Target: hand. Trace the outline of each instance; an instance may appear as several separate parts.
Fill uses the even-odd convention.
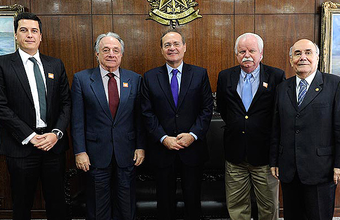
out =
[[[77,154],[75,157],[76,166],[77,168],[82,170],[86,172],[89,171],[90,167],[90,161],[88,156],[86,152],[82,152],[84,153]]]
[[[165,146],[170,150],[178,150],[183,149],[183,147],[177,143],[177,141],[176,137],[167,136],[163,141],[164,142],[162,142],[164,146]]]
[[[136,149],[134,153],[134,156],[133,161],[135,161],[135,164],[133,165],[137,166],[141,165],[143,163],[145,156],[145,151],[142,149]]]
[[[58,140],[56,134],[52,133],[46,133],[42,135],[36,135],[32,138],[31,143],[35,142],[36,139],[37,143],[34,144],[34,146],[41,150],[46,151],[48,151],[53,148],[55,144],[56,144]]]
[[[340,182],[340,168],[334,168],[334,176],[333,180],[334,178],[334,183],[337,184]]]
[[[272,167],[270,168],[273,178],[274,176],[277,180],[279,176],[279,168],[277,167]]]
[[[178,144],[184,147],[187,147],[191,145],[195,140],[195,138],[189,133],[183,133],[179,134],[176,138]]]

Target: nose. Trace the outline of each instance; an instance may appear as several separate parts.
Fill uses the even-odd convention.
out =
[[[250,54],[248,50],[246,50],[245,55],[245,57],[250,57]]]
[[[303,52],[301,54],[300,60],[306,60],[307,58],[306,54]]]

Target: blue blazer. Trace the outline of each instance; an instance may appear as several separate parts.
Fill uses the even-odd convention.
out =
[[[140,75],[134,72],[120,68],[120,100],[118,109],[114,120],[111,114],[103,85],[99,67],[96,68],[84,70],[75,74],[74,77],[71,91],[72,99],[72,108],[71,131],[73,139],[73,148],[75,154],[86,152],[90,159],[91,166],[98,168],[107,168],[111,162],[114,155],[118,166],[122,168],[134,165],[133,159],[135,148],[144,149],[144,143],[140,106],[140,88],[142,79]]]
[[[206,69],[184,63],[183,66],[179,97],[177,107],[175,106],[172,95],[166,65],[151,70],[145,73],[142,88],[142,109],[146,128],[148,132],[148,155],[152,163],[159,167],[164,167],[173,164],[177,153],[184,164],[196,166],[202,163],[208,159],[208,154],[206,140],[205,136],[208,129],[212,115],[213,107],[213,102],[210,84]],[[197,135],[198,139],[192,143],[189,147],[178,151],[170,151],[165,146],[160,143],[160,139],[165,135],[176,136],[181,133],[188,133],[192,132]]]

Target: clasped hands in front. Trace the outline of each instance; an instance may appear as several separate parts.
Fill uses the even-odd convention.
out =
[[[35,135],[30,141],[36,148],[41,150],[44,151],[48,151],[53,148],[55,144],[56,144],[58,140],[56,134],[52,133],[44,133],[46,134],[39,135]]]
[[[162,142],[165,147],[170,150],[180,150],[190,146],[195,140],[195,138],[189,133],[182,133],[178,135],[176,136],[178,137],[167,136]]]

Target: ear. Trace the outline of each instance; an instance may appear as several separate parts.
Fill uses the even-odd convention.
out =
[[[184,49],[184,54],[186,51],[186,44],[183,45]]]
[[[291,57],[290,59],[290,64],[292,68],[293,66],[293,61]]]

